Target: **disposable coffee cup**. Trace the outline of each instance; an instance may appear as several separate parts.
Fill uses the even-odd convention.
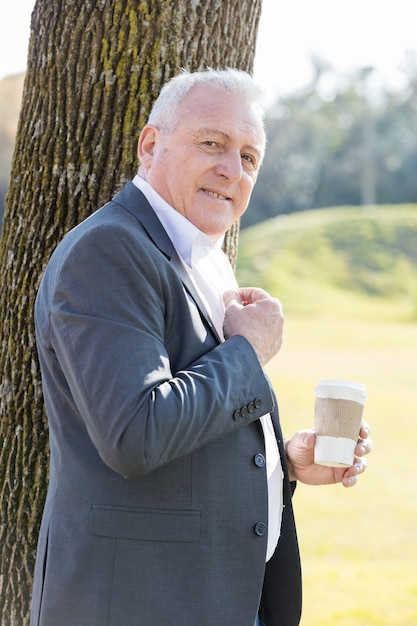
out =
[[[314,459],[316,464],[334,467],[350,467],[354,461],[354,452],[359,434],[364,405],[368,395],[363,384],[354,381],[330,379],[320,381],[314,389],[315,397],[315,422],[316,442],[314,452]]]

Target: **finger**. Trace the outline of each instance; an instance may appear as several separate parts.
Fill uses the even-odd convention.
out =
[[[284,315],[281,302],[276,298],[274,298],[262,289],[249,287],[245,287],[243,288],[239,288],[238,293],[242,306],[255,305],[255,306],[266,307],[265,311],[284,320]]]
[[[269,300],[274,300],[268,293],[263,290],[259,288],[249,287],[244,287],[239,289],[239,295],[241,299],[242,303],[248,304],[252,304],[258,302]]]
[[[307,430],[305,435],[304,438],[304,443],[305,447],[309,449],[314,448],[316,440],[316,436],[315,432],[311,429],[312,430]]]
[[[362,420],[361,424],[360,433],[360,437],[363,439],[367,439],[370,433],[370,428],[368,424],[365,420]]]
[[[369,438],[365,439],[359,440],[355,448],[355,454],[360,457],[362,457],[367,454],[369,454],[372,450],[372,439]]]
[[[232,290],[228,290],[223,293],[223,300],[226,308],[227,308],[232,304],[237,304],[241,305],[242,304],[240,295],[239,295],[238,291]]]
[[[355,457],[355,460],[352,469],[355,473],[355,475],[358,475],[364,472],[367,468],[368,464],[366,459],[361,457]]]
[[[353,487],[357,483],[358,479],[358,477],[356,476],[352,476],[348,477],[344,477],[342,481],[342,485],[347,488]]]
[[[367,467],[367,463],[366,459],[359,457],[355,457],[353,465],[346,471],[341,482],[342,482],[343,486],[348,487],[352,487],[357,483],[359,475],[365,471]]]

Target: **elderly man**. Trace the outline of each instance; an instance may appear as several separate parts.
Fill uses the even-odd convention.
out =
[[[210,71],[177,76],[164,87],[139,138],[139,173],[113,200],[69,233],[54,252],[43,277],[36,303],[37,338],[51,442],[50,482],[40,536],[34,584],[31,626],[243,626],[296,626],[301,618],[301,589],[299,556],[291,500],[296,478],[310,484],[340,482],[349,487],[366,467],[363,456],[372,448],[363,425],[354,465],[346,470],[318,467],[313,462],[314,434],[303,430],[284,444],[275,397],[262,367],[280,350],[284,320],[280,303],[259,288],[239,288],[220,245],[225,231],[246,211],[264,154],[265,136],[258,95],[250,76],[236,70]]]

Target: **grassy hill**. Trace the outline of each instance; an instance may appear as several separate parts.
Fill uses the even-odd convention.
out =
[[[260,285],[281,299],[286,316],[283,348],[266,367],[278,397],[284,434],[289,436],[298,429],[312,427],[314,408],[313,387],[320,378],[347,378],[364,382],[369,394],[363,415],[370,423],[374,449],[369,458],[369,467],[354,489],[345,490],[339,485],[312,487],[299,484],[294,499],[303,565],[304,595],[302,626],[409,626],[417,624],[416,540],[417,498],[415,442],[417,438],[417,206],[380,206],[368,209],[352,207],[311,211],[269,221],[240,232],[238,274],[240,284]]]
[[[320,315],[328,310],[349,312],[356,315],[417,317],[417,205],[396,205],[391,206],[330,208],[281,216],[241,231],[237,272],[240,284],[261,286],[281,300],[288,315]]]

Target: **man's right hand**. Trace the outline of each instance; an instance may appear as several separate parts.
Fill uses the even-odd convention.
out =
[[[272,298],[268,293],[258,288],[241,288],[236,291],[226,291],[223,296],[226,309],[223,330],[226,339],[234,335],[240,335],[244,337],[250,342],[256,353],[261,364],[264,365],[276,355],[281,347],[283,339],[283,333],[284,317],[281,304],[276,298]]]

